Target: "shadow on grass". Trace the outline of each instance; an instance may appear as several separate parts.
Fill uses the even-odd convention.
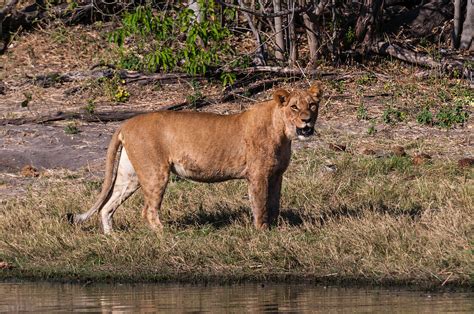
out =
[[[298,209],[291,209],[285,208],[280,211],[280,219],[285,224],[292,227],[302,226],[304,224],[323,226],[327,223],[333,221],[337,221],[346,218],[362,219],[367,212],[389,215],[393,217],[408,217],[414,220],[418,219],[424,210],[419,206],[414,206],[410,208],[391,208],[384,204],[369,204],[352,207],[345,205],[324,210],[311,212]],[[252,224],[253,219],[250,208],[242,206],[236,208],[225,205],[208,210],[201,208],[193,212],[189,212],[179,218],[170,220],[164,223],[179,229],[190,227],[194,227],[211,226],[217,229],[224,228],[231,225],[238,224]],[[117,230],[126,231],[135,227],[128,222],[114,226]]]
[[[209,225],[218,229],[234,224],[239,223],[241,224],[246,221],[251,221],[251,210],[248,208],[243,206],[236,208],[225,206],[219,206],[219,208],[207,211],[201,208],[195,212],[191,212],[173,221],[169,221],[168,223],[179,228],[185,227]]]
[[[386,206],[388,205],[377,203],[379,204],[372,204],[349,207],[346,205],[342,205],[338,207],[330,208],[315,213],[306,212],[296,209],[281,209],[280,217],[288,226],[300,226],[304,224],[317,225],[323,226],[330,221],[336,221],[345,218],[352,218],[359,219],[363,218],[366,213],[369,212],[388,215],[394,217],[408,217],[414,220],[418,219],[423,212],[422,207],[418,205],[408,208],[393,208]]]

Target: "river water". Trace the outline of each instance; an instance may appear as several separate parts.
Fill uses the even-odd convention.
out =
[[[387,289],[371,289],[324,287],[305,284],[250,284],[214,286],[171,284],[97,284],[88,285],[47,283],[8,283],[0,283],[0,312],[104,312],[207,312],[216,313],[229,312],[233,313],[248,312],[312,312],[374,312],[427,313],[465,312],[474,313],[474,292],[444,293],[434,293]]]

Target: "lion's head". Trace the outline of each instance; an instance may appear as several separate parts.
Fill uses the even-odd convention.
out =
[[[318,114],[322,93],[321,84],[317,82],[306,90],[297,90],[290,92],[282,89],[275,91],[273,97],[276,102],[279,103],[280,107],[283,112],[286,128],[286,135],[291,139],[299,138],[300,139],[304,139],[314,134],[314,129]]]

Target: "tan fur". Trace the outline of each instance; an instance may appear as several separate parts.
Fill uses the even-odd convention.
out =
[[[170,171],[182,177],[201,182],[217,182],[233,179],[246,179],[249,184],[249,193],[255,226],[259,228],[266,228],[278,218],[282,176],[289,164],[291,155],[291,141],[297,137],[303,138],[313,133],[321,97],[321,88],[318,83],[306,90],[296,90],[292,92],[279,90],[274,93],[273,99],[256,105],[248,111],[232,115],[220,115],[209,113],[165,111],[141,115],[126,121],[114,135],[110,144],[107,156],[105,182],[97,203],[87,213],[72,216],[73,222],[82,222],[96,211],[108,208],[102,215],[102,221],[105,233],[111,231],[111,218],[116,208],[140,186],[143,190],[145,202],[142,214],[153,228],[161,228],[158,212],[168,180]],[[115,172],[114,167],[120,147],[125,151]]]

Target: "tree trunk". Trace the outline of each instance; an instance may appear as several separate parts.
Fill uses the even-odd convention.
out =
[[[459,44],[460,36],[462,32],[462,14],[463,0],[455,0],[454,3],[454,18],[453,39],[453,45],[455,49],[459,48]]]
[[[337,44],[336,40],[338,32],[337,30],[337,26],[336,5],[336,0],[331,0],[331,8],[332,28],[331,45],[331,49],[333,58],[336,56],[337,48],[336,48],[338,44]]]
[[[468,0],[467,2],[465,18],[463,25],[462,30],[459,48],[463,50],[474,51],[473,35],[474,33],[474,0]]]
[[[276,43],[275,50],[275,56],[278,61],[284,61],[285,46],[283,28],[283,20],[281,16],[278,16],[274,18],[275,30],[275,39]],[[281,10],[281,0],[273,0],[274,13],[275,12],[280,12]]]
[[[298,58],[297,47],[297,39],[295,27],[295,20],[296,16],[294,12],[292,14],[288,16],[288,31],[289,37],[288,35],[289,43],[289,66],[291,67],[295,67]],[[288,10],[293,10],[295,6],[295,1],[293,0],[288,0],[287,2]]]
[[[382,7],[384,0],[364,0],[361,8],[359,16],[356,23],[355,29],[355,33],[356,41],[361,44],[361,51],[366,52],[371,45],[374,38],[378,17]]]
[[[303,12],[303,20],[305,27],[308,44],[310,55],[308,66],[309,68],[314,69],[317,63],[318,53],[319,44],[316,35],[316,27],[308,12]],[[299,0],[300,6],[306,6],[306,0]]]
[[[188,8],[193,11],[195,17],[197,22],[199,23],[203,22],[203,15],[202,17],[200,6],[197,0],[189,0]]]
[[[193,24],[197,23],[198,24],[202,23],[204,20],[204,16],[203,16],[199,2],[196,0],[189,0],[188,8],[193,11],[194,16],[195,18],[193,22]],[[205,44],[201,37],[198,36],[196,43],[198,46],[203,47],[205,48]],[[205,5],[207,4],[202,4]]]
[[[10,0],[10,1],[6,3],[2,9],[0,11],[0,25],[4,20],[6,16],[7,15],[11,13],[15,8],[19,0]]]
[[[247,20],[250,28],[255,38],[256,43],[255,57],[253,61],[254,64],[258,66],[262,66],[266,65],[265,50],[265,46],[261,39],[260,33],[253,23],[253,20],[251,16],[248,12],[243,11],[243,14]],[[237,1],[242,8],[243,5],[242,0]]]
[[[16,6],[18,4],[19,0],[11,0],[6,3],[2,9],[0,9],[0,53],[6,50],[12,32],[13,31],[9,29],[8,24],[5,28],[4,26],[4,22],[7,24],[6,22],[7,16],[15,12]]]

